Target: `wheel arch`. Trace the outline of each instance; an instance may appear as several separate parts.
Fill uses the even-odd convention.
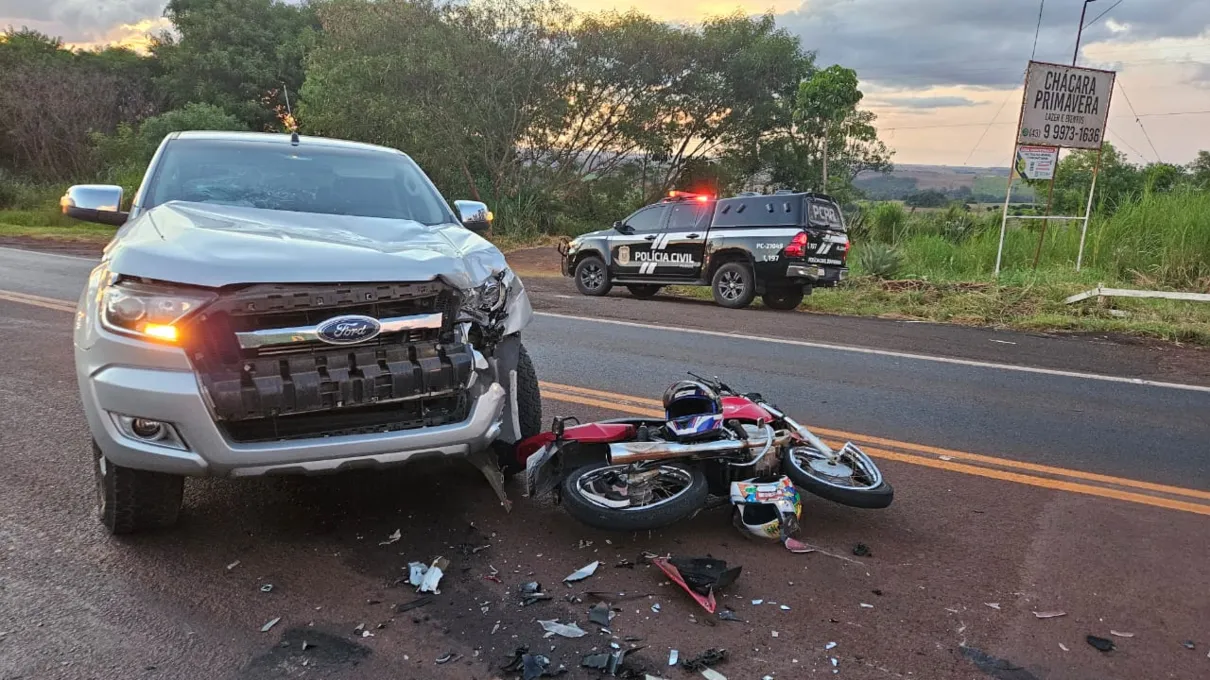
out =
[[[745,262],[755,270],[755,259],[749,251],[741,247],[728,246],[709,253],[706,270],[704,273],[705,280],[710,281],[719,267],[730,262]]]

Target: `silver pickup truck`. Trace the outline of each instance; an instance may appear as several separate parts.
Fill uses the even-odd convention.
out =
[[[398,150],[327,139],[274,134],[193,132],[168,135],[155,154],[128,212],[122,211],[122,188],[102,185],[73,186],[60,203],[72,217],[120,226],[80,297],[74,331],[75,361],[83,406],[93,438],[100,520],[113,534],[170,526],[180,513],[184,480],[188,476],[247,477],[274,474],[311,474],[399,464],[429,456],[464,456],[486,473],[503,500],[498,463],[511,463],[511,444],[541,429],[538,378],[519,336],[533,315],[526,292],[498,249],[475,233],[489,226],[491,214],[481,202],[455,201],[455,214],[418,165]]]

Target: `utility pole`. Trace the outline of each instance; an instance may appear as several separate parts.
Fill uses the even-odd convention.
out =
[[[828,194],[828,141],[829,133],[828,126],[825,122],[825,132],[823,142],[822,184],[821,193]]]
[[[1077,62],[1080,43],[1086,15],[1087,5],[1097,0],[1084,0],[1076,41],[1075,49],[1073,54],[1072,65],[1075,66]]]

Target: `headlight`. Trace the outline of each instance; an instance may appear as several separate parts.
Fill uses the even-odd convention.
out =
[[[175,344],[180,338],[179,322],[216,297],[202,291],[182,291],[170,287],[131,283],[112,284],[104,289],[100,307],[100,317],[103,327],[109,330],[150,340]]]
[[[464,292],[463,311],[475,315],[499,311],[506,304],[509,288],[513,279],[511,271],[505,270],[488,278],[488,279],[474,288]]]

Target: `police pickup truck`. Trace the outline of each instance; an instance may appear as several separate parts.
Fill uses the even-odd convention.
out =
[[[746,308],[759,293],[766,307],[783,310],[795,309],[815,286],[832,287],[847,276],[846,259],[850,246],[839,205],[829,196],[815,193],[780,192],[770,195],[751,193],[720,199],[707,195],[674,191],[659,202],[640,209],[609,229],[583,235],[562,246],[562,274],[573,277],[579,293],[591,296],[605,296],[615,284],[625,285],[633,296],[643,299],[652,297],[665,285],[709,285],[716,303],[727,308]]]

